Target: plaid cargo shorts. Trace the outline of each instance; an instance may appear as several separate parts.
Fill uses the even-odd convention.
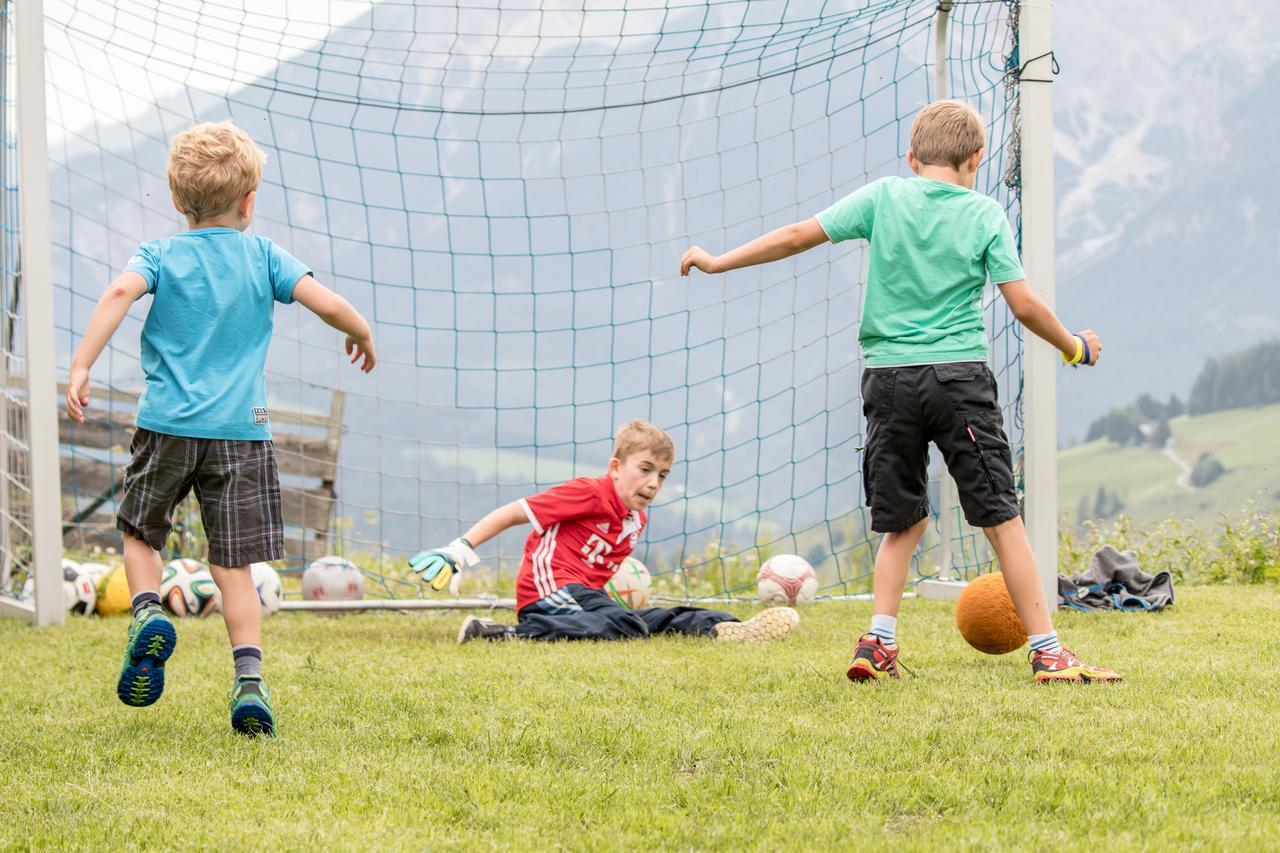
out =
[[[231,568],[284,557],[282,502],[274,447],[270,440],[230,440],[195,438],[169,435],[138,428],[131,443],[132,460],[125,472],[116,528],[127,535],[146,542],[157,551],[163,549],[172,529],[172,512],[194,487],[209,547],[208,561],[215,565]]]

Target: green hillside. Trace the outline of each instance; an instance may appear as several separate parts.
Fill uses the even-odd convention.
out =
[[[1143,447],[1121,447],[1102,439],[1062,451],[1059,455],[1059,504],[1064,517],[1075,519],[1082,496],[1092,504],[1100,486],[1119,495],[1124,504],[1123,512],[1140,521],[1177,517],[1212,522],[1220,513],[1237,511],[1246,501],[1253,500],[1262,508],[1280,506],[1280,404],[1172,419],[1173,452],[1191,466],[1202,452],[1211,452],[1228,468],[1225,474],[1205,488],[1189,491],[1176,482],[1182,470],[1164,451]]]

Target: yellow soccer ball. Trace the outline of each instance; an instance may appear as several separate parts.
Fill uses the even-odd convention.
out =
[[[130,590],[123,566],[115,566],[102,575],[97,584],[96,593],[95,612],[105,616],[120,615],[131,611],[131,599]]]

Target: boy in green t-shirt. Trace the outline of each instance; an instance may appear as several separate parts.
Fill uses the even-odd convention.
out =
[[[980,115],[962,103],[941,100],[924,108],[914,121],[907,160],[917,178],[883,178],[859,189],[810,219],[780,228],[718,257],[694,246],[681,257],[682,276],[694,269],[717,273],[785,258],[826,242],[860,238],[869,241],[869,272],[859,338],[867,367],[861,382],[868,431],[862,470],[874,531],[885,533],[876,557],[872,629],[860,639],[847,675],[854,682],[899,676],[896,619],[911,557],[928,525],[927,477],[928,443],[937,444],[956,483],[967,521],[983,529],[996,554],[1018,614],[1031,637],[1031,667],[1036,682],[1121,680],[1116,672],[1084,663],[1060,644],[1050,618],[1015,493],[1010,449],[1003,430],[994,377],[987,366],[988,345],[980,308],[987,277],[998,285],[1013,314],[1026,328],[1061,351],[1068,364],[1095,364],[1102,348],[1092,329],[1073,336],[1027,285],[1005,213],[993,199],[973,191],[976,171],[984,153],[985,137]]]

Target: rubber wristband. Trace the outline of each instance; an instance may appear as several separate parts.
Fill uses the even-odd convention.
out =
[[[1087,366],[1091,366],[1091,352],[1087,343],[1081,335],[1081,339],[1083,343],[1083,350],[1081,358],[1081,362]]]
[[[1074,335],[1077,343],[1076,351],[1073,357],[1068,357],[1065,353],[1061,353],[1062,360],[1068,365],[1073,366],[1078,365],[1085,357],[1086,345],[1082,336]]]

